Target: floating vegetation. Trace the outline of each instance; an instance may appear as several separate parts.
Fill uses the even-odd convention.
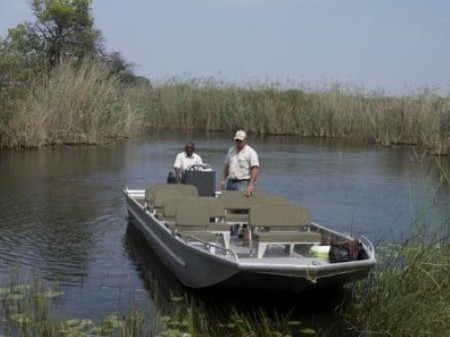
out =
[[[315,330],[304,326],[302,322],[289,319],[288,315],[272,318],[260,308],[250,312],[242,312],[234,308],[212,307],[187,296],[171,296],[171,307],[163,311],[153,311],[146,313],[135,308],[126,314],[110,313],[97,322],[89,318],[74,318],[62,319],[53,314],[52,300],[65,294],[56,288],[46,286],[36,281],[31,284],[19,284],[0,287],[0,337],[137,337],[151,336],[160,337],[192,337],[196,336],[213,337],[231,336],[236,337],[296,337],[316,334]],[[223,317],[221,321],[217,321],[219,317]],[[220,309],[226,312],[216,312]]]

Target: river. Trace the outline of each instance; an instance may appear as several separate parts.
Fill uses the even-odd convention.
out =
[[[135,303],[144,306],[153,306],[162,295],[156,293],[168,288],[174,281],[158,263],[137,234],[128,225],[124,196],[121,191],[126,186],[139,189],[165,180],[177,153],[181,151],[186,141],[194,140],[199,154],[216,170],[218,181],[227,150],[233,143],[232,135],[215,134],[203,135],[178,135],[170,131],[149,134],[120,145],[59,147],[27,151],[3,151],[0,156],[0,281],[2,285],[8,284],[15,273],[26,279],[38,278],[57,285],[64,294],[54,300],[63,315],[70,317],[99,317],[113,311],[125,312]],[[407,236],[413,223],[422,215],[431,224],[448,222],[450,215],[450,189],[448,184],[441,184],[439,165],[450,172],[450,158],[437,160],[408,147],[386,147],[342,141],[291,137],[249,137],[249,144],[256,149],[260,157],[261,171],[256,185],[258,189],[273,193],[310,207],[314,221],[345,232],[366,236],[378,246]]]

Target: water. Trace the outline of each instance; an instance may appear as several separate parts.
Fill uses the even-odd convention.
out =
[[[24,278],[39,278],[56,285],[65,293],[54,301],[61,314],[70,317],[89,317],[98,318],[113,311],[125,312],[135,303],[144,307],[159,306],[170,297],[170,289],[179,287],[164,268],[158,267],[158,262],[135,232],[128,226],[126,209],[122,190],[126,185],[130,188],[144,188],[150,184],[165,180],[176,156],[186,141],[193,140],[205,162],[210,163],[216,171],[219,180],[228,147],[232,145],[232,135],[178,136],[172,133],[150,134],[126,144],[104,147],[67,147],[21,152],[3,152],[0,157],[0,284],[6,285],[16,271]],[[308,206],[311,210],[314,221],[357,235],[365,235],[375,243],[380,244],[408,234],[411,222],[418,214],[425,213],[429,222],[447,222],[450,217],[450,190],[448,185],[440,185],[437,164],[433,158],[421,155],[406,147],[382,147],[344,142],[280,137],[250,138],[249,143],[260,153],[261,171],[256,184],[257,188]],[[450,172],[449,158],[441,160],[441,165]]]

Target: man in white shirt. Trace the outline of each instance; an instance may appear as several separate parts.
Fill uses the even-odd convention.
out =
[[[191,142],[185,145],[184,152],[179,153],[176,157],[174,164],[174,168],[176,175],[178,181],[182,180],[183,172],[189,167],[196,164],[203,164],[202,158],[194,152],[195,150],[195,146],[193,142]]]
[[[235,141],[235,146],[232,146],[229,150],[225,162],[225,166],[223,172],[223,179],[220,184],[222,189],[226,188],[228,190],[238,190],[243,191],[247,196],[251,196],[253,193],[253,187],[259,172],[259,161],[258,156],[255,150],[247,144],[245,131],[240,130],[236,132],[234,139]]]

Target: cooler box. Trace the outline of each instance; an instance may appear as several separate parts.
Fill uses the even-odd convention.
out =
[[[206,170],[186,170],[184,173],[184,183],[193,185],[197,187],[200,196],[215,196],[216,188],[216,172],[210,169]]]

